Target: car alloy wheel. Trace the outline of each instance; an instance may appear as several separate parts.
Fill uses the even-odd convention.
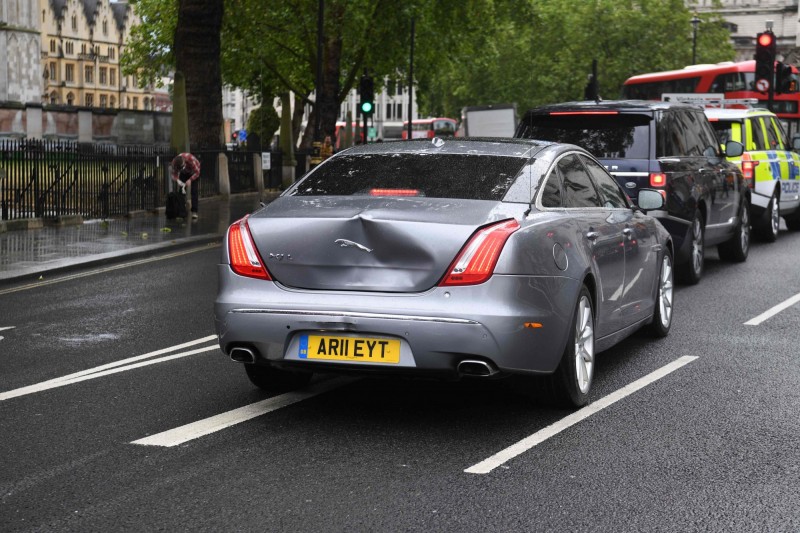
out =
[[[654,306],[653,319],[649,326],[649,330],[652,335],[656,337],[665,337],[670,331],[673,312],[673,307],[674,285],[673,280],[674,272],[671,252],[668,249],[664,254],[658,276]]]
[[[671,256],[665,253],[662,263],[659,282],[658,294],[659,317],[662,328],[669,330],[671,324],[673,305],[673,277]]]
[[[780,221],[780,214],[778,204],[778,197],[773,196],[770,201],[770,229],[772,236],[773,236],[771,240],[773,241],[777,239],[779,233]]]
[[[691,266],[693,275],[698,279],[701,277],[704,265],[704,240],[702,224],[699,216],[692,221]]]
[[[740,224],[740,248],[743,252],[745,256],[749,253],[750,233],[749,206],[745,203],[743,203],[742,208]],[[776,209],[774,213],[778,213]]]
[[[591,302],[587,296],[582,294],[578,304],[577,314],[575,322],[574,341],[574,361],[578,388],[582,394],[587,394],[591,385],[594,367],[594,325]]]

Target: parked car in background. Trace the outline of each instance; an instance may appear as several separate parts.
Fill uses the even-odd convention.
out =
[[[641,188],[661,190],[666,202],[665,209],[654,214],[673,236],[676,248],[676,269],[686,283],[695,284],[702,278],[705,259],[705,247],[717,245],[721,258],[732,261],[746,261],[749,251],[750,229],[750,191],[739,168],[726,160],[726,156],[735,157],[742,155],[742,144],[730,140],[722,151],[702,108],[678,103],[629,100],[631,101],[570,102],[540,107],[526,112],[514,137],[576,144],[591,152],[611,173],[632,199],[636,200]]]
[[[763,240],[774,242],[778,237],[780,217],[784,216],[788,229],[800,231],[800,156],[792,150],[782,125],[775,114],[765,109],[706,109],[705,112],[722,145],[731,140],[744,144],[744,153],[740,156],[730,157],[729,161],[739,166],[748,185],[751,189],[751,210],[754,229]]]
[[[363,145],[340,152],[319,165],[270,204],[231,225],[224,243],[219,269],[219,290],[215,305],[215,323],[222,351],[243,364],[252,383],[269,391],[305,384],[315,372],[366,373],[447,378],[549,375],[545,382],[563,401],[580,406],[587,402],[594,371],[595,356],[645,325],[656,337],[668,334],[673,319],[673,240],[665,229],[642,210],[663,208],[663,198],[657,191],[639,190],[639,207],[634,207],[617,183],[589,153],[576,146],[516,139],[480,140],[434,138]]]

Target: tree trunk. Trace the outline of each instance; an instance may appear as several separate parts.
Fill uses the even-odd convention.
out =
[[[186,82],[186,96],[191,147],[195,150],[216,149],[222,147],[222,90],[220,60],[220,35],[223,17],[223,0],[179,0],[178,22],[174,40],[174,49],[176,60],[176,70],[184,74]]]

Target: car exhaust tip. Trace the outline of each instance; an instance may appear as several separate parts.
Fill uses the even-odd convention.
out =
[[[480,360],[463,360],[457,365],[457,370],[460,375],[468,376],[489,377],[498,373],[498,370],[488,363]]]
[[[255,363],[255,354],[252,349],[241,347],[235,347],[230,350],[229,355],[232,360],[237,362],[251,364]]]

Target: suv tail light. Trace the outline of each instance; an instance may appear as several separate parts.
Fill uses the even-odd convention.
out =
[[[510,235],[521,227],[515,219],[510,219],[479,229],[470,239],[450,266],[440,285],[445,286],[473,285],[482,283],[490,278],[496,265],[503,247]]]
[[[749,188],[752,189],[754,188],[755,176],[755,168],[759,163],[759,161],[754,161],[749,153],[746,152],[742,154],[742,160],[741,167],[744,178]]]
[[[657,187],[666,187],[666,175],[663,173],[650,173],[650,187],[656,188]]]
[[[232,224],[228,231],[228,244],[230,264],[233,271],[238,274],[243,276],[267,280],[271,279],[257,250],[251,236],[247,222],[248,215]]]

